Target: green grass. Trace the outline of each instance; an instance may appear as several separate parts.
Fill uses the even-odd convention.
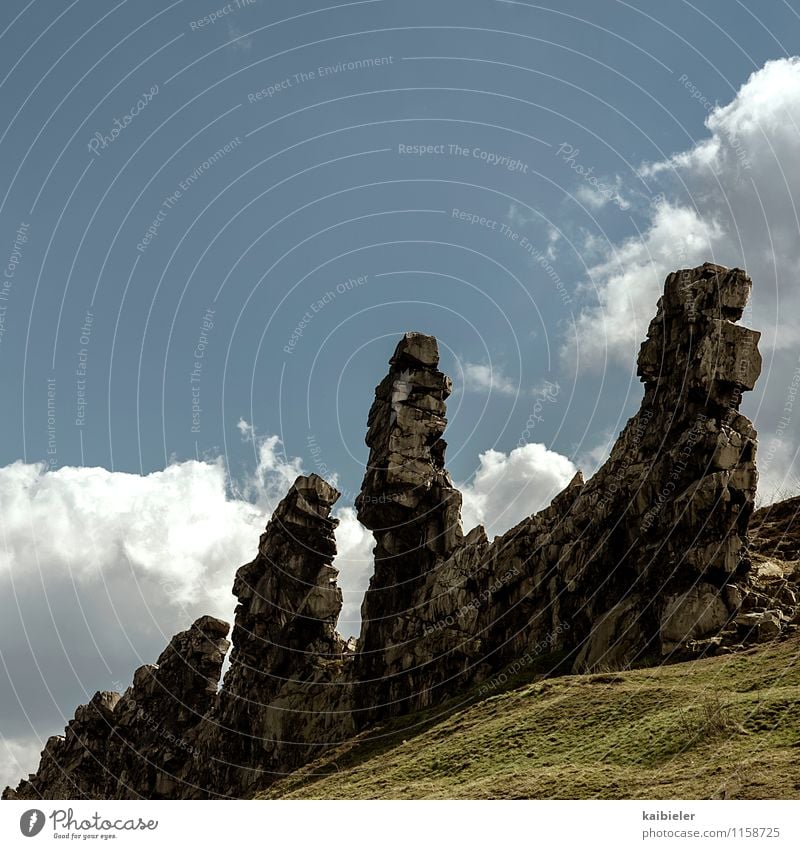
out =
[[[516,680],[507,690],[481,699],[475,691],[436,709],[402,718],[365,732],[265,790],[261,798],[606,798],[800,798],[800,639],[796,636],[787,641],[723,657],[631,671],[542,679],[534,673]]]

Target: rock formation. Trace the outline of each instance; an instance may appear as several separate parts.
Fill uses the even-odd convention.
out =
[[[747,586],[743,588],[741,613],[736,622],[738,632],[748,640],[767,640],[800,626],[800,592],[798,588],[800,584],[800,496],[763,507],[754,513],[751,521],[749,538],[753,566]]]
[[[334,629],[343,601],[336,581],[337,571],[331,564],[336,551],[334,531],[338,523],[329,513],[340,493],[316,475],[299,477],[276,509],[260,539],[258,556],[237,571],[233,589],[239,603],[236,609],[231,662],[221,690],[193,742],[200,753],[183,778],[201,796],[207,786],[224,789],[224,795],[245,796],[252,789],[300,764],[327,742],[340,742],[354,731],[349,719],[350,691],[346,671],[352,664],[352,652]]]
[[[745,273],[709,264],[670,275],[639,357],[639,374],[646,387],[641,409],[626,425],[608,460],[587,484],[579,474],[550,506],[489,544],[481,527],[462,538],[456,517],[446,513],[453,532],[442,552],[428,552],[417,542],[441,531],[441,513],[418,493],[447,492],[442,451],[426,452],[420,446],[437,443],[445,423],[438,395],[428,400],[429,385],[438,392],[436,344],[430,338],[408,335],[397,349],[389,376],[378,388],[369,421],[370,464],[360,498],[402,492],[402,508],[391,513],[364,509],[359,500],[359,518],[376,533],[376,575],[364,600],[364,629],[356,663],[363,669],[362,653],[369,648],[385,678],[379,685],[381,714],[425,706],[468,681],[479,681],[513,660],[555,650],[567,654],[576,670],[629,664],[650,655],[662,657],[713,647],[697,643],[731,625],[730,643],[739,641],[734,627],[750,569],[745,537],[756,488],[755,431],[738,410],[742,392],[753,388],[761,367],[757,333],[737,325],[751,290]],[[415,465],[403,474],[406,457],[392,448],[415,443],[402,428],[407,419],[416,430]],[[405,352],[411,346],[424,354],[409,365]],[[391,605],[380,605],[387,586],[394,598]],[[401,467],[387,485],[384,468]],[[450,502],[440,495],[441,510]]]
[[[781,569],[762,546],[784,544],[789,509],[761,516],[753,552],[747,534],[756,490],[756,431],[739,410],[742,392],[752,389],[760,371],[759,334],[738,324],[752,286],[744,271],[707,264],[669,275],[637,364],[645,392],[639,412],[628,421],[605,464],[586,482],[580,472],[549,506],[490,542],[481,526],[463,535],[460,520],[461,499],[445,468],[445,403],[452,385],[438,369],[438,348],[434,338],[410,332],[397,345],[387,377],[378,385],[368,421],[369,463],[356,504],[359,518],[375,535],[375,572],[364,600],[362,633],[356,645],[348,644],[334,631],[342,600],[336,583],[333,505],[340,494],[316,475],[298,478],[269,521],[255,559],[238,570],[233,588],[237,599],[231,666],[217,694],[227,626],[206,616],[174,639],[156,665],[138,670],[125,696],[103,692],[77,711],[64,736],[49,740],[38,772],[5,798],[247,796],[369,723],[438,703],[474,684],[484,693],[499,685],[505,670],[532,666],[552,674],[629,666],[732,651],[754,641],[772,639],[799,627],[796,571]]]
[[[421,635],[422,621],[415,604],[426,583],[435,572],[438,563],[463,546],[460,518],[461,496],[444,468],[446,412],[445,401],[452,389],[452,381],[438,370],[439,356],[436,339],[417,333],[407,333],[398,345],[390,362],[390,372],[376,389],[375,399],[369,414],[366,441],[370,449],[367,469],[356,505],[359,520],[372,531],[376,540],[374,573],[362,607],[362,628],[357,659],[357,679],[368,684],[356,688],[362,723],[381,713],[385,704],[400,704],[412,696],[424,682],[418,681],[420,658],[409,648],[409,641]]]
[[[216,694],[223,662],[229,647],[227,623],[208,615],[197,620],[188,631],[176,635],[154,665],[141,666],[134,674],[132,686],[121,697],[114,710],[112,728],[107,745],[117,753],[111,761],[111,791],[105,795],[120,798],[140,796],[147,798],[170,798],[175,794],[178,778],[184,768],[199,753],[190,741],[192,733],[208,711]]]

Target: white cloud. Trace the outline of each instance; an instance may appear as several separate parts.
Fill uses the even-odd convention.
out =
[[[602,369],[611,361],[631,369],[668,272],[708,261],[745,268],[753,279],[752,303],[745,312],[744,323],[762,332],[761,351],[765,361],[761,379],[753,394],[745,396],[745,410],[764,433],[777,430],[800,346],[800,288],[796,283],[800,260],[800,84],[800,57],[771,61],[751,75],[729,104],[713,109],[706,120],[708,136],[667,160],[643,165],[641,173],[661,195],[651,208],[649,223],[637,236],[609,246],[590,269],[581,293],[587,304],[577,319],[578,345],[567,342],[562,350],[566,358],[577,358],[580,369]],[[796,457],[797,410],[785,431],[789,459]],[[789,469],[789,479],[800,480],[800,469]],[[770,479],[762,476],[764,488]]]
[[[590,283],[582,287],[583,295],[590,294],[597,305],[584,309],[577,318],[576,327],[579,338],[579,367],[591,370],[602,369],[610,359],[630,368],[635,363],[640,345],[645,336],[667,273],[680,266],[694,266],[715,255],[708,246],[721,235],[714,220],[703,222],[694,210],[664,201],[655,206],[650,228],[643,239],[631,239],[609,251],[602,261],[589,269]],[[572,351],[571,345],[563,351]]]
[[[14,739],[8,738],[0,738],[0,791],[8,785],[15,787],[19,780],[35,770],[42,750],[47,739],[32,735],[28,737]]]
[[[765,332],[768,344],[784,348],[795,347],[800,340],[800,329],[786,308],[800,306],[800,291],[794,282],[800,256],[800,225],[796,208],[800,205],[800,172],[795,165],[800,157],[800,58],[770,61],[744,84],[730,104],[715,109],[705,121],[711,136],[666,161],[644,165],[641,175],[661,182],[666,194],[653,206],[650,224],[641,235],[607,247],[605,258],[589,270],[589,286],[595,290],[596,305],[585,309],[579,320],[582,356],[586,365],[596,362],[599,353],[629,365],[630,353],[639,345],[668,271],[709,260],[747,268],[754,281],[753,310],[749,320]]]
[[[246,500],[255,502],[270,513],[283,497],[299,475],[304,474],[302,459],[298,457],[289,458],[282,449],[282,442],[277,435],[263,436],[257,435],[254,427],[241,418],[237,425],[243,440],[254,445],[256,464],[255,471],[246,477],[237,493]],[[328,480],[332,485],[336,485],[335,475]]]
[[[514,449],[508,454],[492,449],[480,455],[480,465],[471,483],[461,486],[463,497],[463,523],[466,531],[478,524],[484,524],[489,538],[506,531],[528,516],[547,506],[555,495],[567,485],[577,470],[570,460],[538,443],[529,443]]]
[[[206,612],[232,621],[232,580],[236,567],[253,557],[265,520],[263,512],[251,503],[229,499],[223,463],[188,461],[145,476],[106,471],[101,468],[62,468],[48,472],[43,465],[17,462],[0,469],[0,642],[3,664],[0,668],[0,710],[3,738],[20,741],[22,749],[6,748],[3,770],[19,777],[35,768],[38,744],[31,735],[60,733],[79,702],[84,704],[96,689],[124,689],[137,665],[154,660],[172,635]],[[21,771],[13,759],[26,761]]]
[[[333,515],[341,522],[336,530],[337,548],[338,552],[334,564],[339,571],[338,583],[343,592],[343,606],[337,629],[345,638],[359,635],[361,619],[360,610],[363,597],[374,569],[374,560],[372,552],[375,544],[373,534],[358,522],[354,508],[347,506],[336,510]]]
[[[218,579],[218,572],[252,551],[264,516],[253,503],[228,500],[223,462],[181,462],[145,476],[109,471],[102,468],[66,467],[46,472],[44,465],[17,462],[0,469],[0,508],[2,535],[0,550],[0,572],[15,582],[67,578],[80,584],[102,583],[119,572],[142,586],[169,584],[169,605],[188,609],[204,604],[212,614],[230,607]]]
[[[625,212],[632,205],[622,197],[619,192],[621,185],[621,178],[616,178],[613,186],[606,184],[597,187],[591,184],[585,184],[578,187],[574,193],[575,197],[584,205],[593,211],[597,211],[612,203]]]
[[[506,395],[515,395],[519,393],[519,388],[509,377],[505,375],[500,367],[491,364],[467,363],[463,367],[464,383],[464,389],[468,392],[485,393],[494,391]]]

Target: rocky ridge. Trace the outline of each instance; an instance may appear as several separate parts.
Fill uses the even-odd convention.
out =
[[[174,638],[155,666],[141,667],[126,695],[100,693],[78,710],[65,735],[48,740],[38,772],[3,798],[158,798],[247,797],[372,722],[435,704],[470,684],[489,688],[501,670],[551,656],[553,670],[581,672],[729,652],[752,642],[778,638],[797,629],[796,573],[765,565],[766,554],[752,549],[747,535],[757,486],[755,429],[739,411],[742,392],[752,389],[761,370],[757,333],[738,324],[752,287],[744,271],[708,264],[669,275],[637,363],[645,394],[639,412],[629,420],[605,463],[588,482],[579,473],[549,506],[490,543],[481,527],[462,533],[459,495],[445,468],[446,401],[452,384],[439,370],[437,340],[419,333],[406,334],[397,346],[368,417],[369,462],[356,506],[360,520],[375,536],[375,571],[364,600],[362,631],[358,642],[347,644],[334,630],[342,601],[336,583],[333,505],[340,494],[317,475],[299,477],[270,519],[254,560],[237,571],[233,592],[238,597],[230,669],[217,693],[229,626],[207,616]],[[759,539],[779,533],[765,518],[759,525]]]

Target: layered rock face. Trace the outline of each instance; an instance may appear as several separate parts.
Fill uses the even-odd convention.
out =
[[[746,545],[747,524],[753,508],[757,479],[755,463],[756,434],[750,421],[738,412],[742,392],[752,389],[762,366],[757,347],[759,333],[737,325],[749,297],[752,282],[743,272],[709,264],[670,275],[639,356],[638,373],[646,388],[640,412],[627,424],[604,467],[589,481],[575,505],[574,514],[595,517],[595,524],[608,528],[597,541],[600,556],[588,557],[589,587],[598,587],[607,570],[610,593],[594,593],[576,613],[591,630],[591,636],[577,661],[578,668],[635,659],[648,652],[663,656],[722,629],[737,613],[740,599],[735,585],[745,583],[750,566]],[[600,604],[615,601],[604,613]]]
[[[237,571],[233,588],[239,602],[236,609],[231,662],[221,690],[193,742],[200,754],[183,776],[189,795],[205,795],[204,788],[217,787],[226,795],[246,796],[249,790],[303,762],[322,745],[343,740],[353,732],[349,721],[350,691],[346,671],[352,664],[352,652],[334,629],[342,604],[342,594],[336,583],[337,570],[331,564],[336,551],[334,531],[338,523],[329,513],[340,493],[316,475],[299,477],[273,514],[261,539],[257,557]]]
[[[6,790],[5,798],[202,798],[211,795],[240,797],[305,761],[326,743],[339,742],[353,734],[350,675],[352,652],[334,629],[343,602],[333,566],[336,521],[329,512],[340,494],[317,475],[299,477],[274,512],[261,539],[256,559],[237,570],[233,590],[238,599],[230,666],[220,691],[216,691],[228,646],[228,624],[211,617],[202,617],[189,630],[174,637],[156,664],[139,668],[126,694],[98,693],[89,704],[78,709],[64,736],[49,739],[38,773],[14,791]]]
[[[205,616],[197,620],[188,631],[176,635],[154,665],[141,666],[134,674],[132,686],[124,693],[115,707],[113,729],[107,745],[117,752],[112,762],[112,796],[119,798],[141,797],[150,798],[170,798],[174,795],[180,774],[199,753],[191,741],[194,731],[210,707],[216,694],[223,662],[230,645],[227,638],[229,624],[213,617]]]
[[[238,599],[230,668],[217,694],[227,624],[206,617],[175,638],[155,666],[139,669],[126,696],[102,692],[77,712],[64,738],[50,738],[37,773],[6,798],[252,796],[254,792],[370,722],[437,703],[476,683],[484,694],[499,685],[505,671],[535,666],[539,672],[586,671],[732,651],[752,641],[773,639],[799,626],[795,572],[783,571],[759,549],[749,552],[747,531],[756,489],[756,431],[739,410],[742,392],[752,389],[761,369],[757,333],[738,325],[750,292],[751,280],[741,271],[708,264],[669,275],[637,363],[645,394],[639,412],[628,421],[607,461],[587,483],[579,473],[549,506],[490,543],[481,527],[462,534],[459,495],[446,471],[444,434],[450,380],[440,372],[436,340],[418,333],[405,334],[391,359],[389,373],[377,388],[368,421],[369,464],[356,505],[359,518],[375,535],[375,571],[362,606],[363,626],[358,645],[346,645],[334,628],[343,602],[336,583],[333,505],[340,494],[318,476],[299,477],[269,521],[256,558],[238,570],[233,589]],[[764,544],[785,537],[789,510],[762,515],[758,534]]]
[[[445,401],[452,389],[452,381],[438,370],[439,356],[436,339],[417,333],[407,333],[399,343],[390,362],[390,372],[377,388],[369,415],[366,441],[371,451],[361,491],[355,502],[359,520],[375,534],[375,571],[362,606],[362,629],[356,661],[359,685],[356,690],[360,723],[382,713],[384,705],[405,704],[420,687],[418,661],[408,642],[421,631],[422,620],[415,606],[420,593],[439,563],[464,544],[460,521],[461,496],[444,468],[446,412]]]

